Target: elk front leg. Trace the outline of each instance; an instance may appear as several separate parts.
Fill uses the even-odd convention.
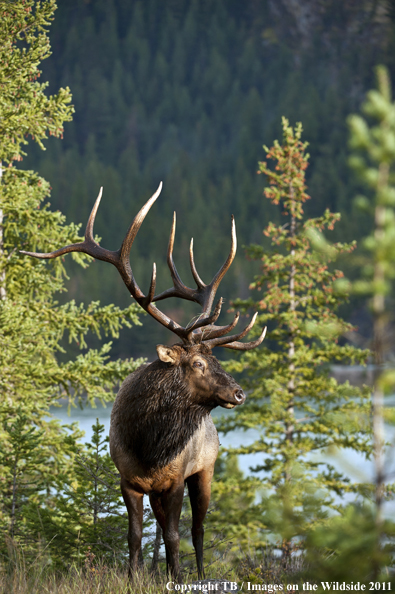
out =
[[[141,554],[142,527],[143,519],[143,494],[135,491],[127,480],[122,478],[121,481],[121,491],[127,509],[129,525],[128,534],[129,560],[129,577],[131,578],[136,571],[138,567]]]
[[[198,575],[198,579],[205,579],[203,563],[203,543],[204,531],[203,522],[206,515],[210,499],[212,472],[202,471],[187,478],[188,489],[192,512],[192,540],[195,550]]]
[[[180,577],[179,558],[179,521],[182,507],[184,492],[184,483],[175,485],[168,490],[158,495],[151,495],[150,500],[153,511],[163,531],[163,538],[166,550],[167,573],[170,573],[174,580],[178,582]]]

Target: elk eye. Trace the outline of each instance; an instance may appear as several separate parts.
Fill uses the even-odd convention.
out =
[[[198,360],[193,363],[193,367],[198,367],[196,368],[204,369],[204,364],[200,361]]]

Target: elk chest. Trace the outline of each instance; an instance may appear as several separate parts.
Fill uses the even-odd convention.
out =
[[[210,414],[205,415],[198,426],[187,441],[179,453],[163,466],[153,466],[147,469],[142,462],[138,446],[135,451],[130,451],[128,439],[123,443],[114,437],[118,431],[117,415],[115,410],[111,420],[110,438],[111,456],[121,475],[126,478],[136,491],[148,494],[155,492],[160,492],[170,489],[173,483],[177,483],[181,480],[185,481],[188,477],[201,471],[208,466],[213,467],[218,454],[219,441],[217,432]],[[167,456],[171,459],[171,451]]]

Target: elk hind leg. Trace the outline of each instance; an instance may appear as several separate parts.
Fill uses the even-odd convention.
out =
[[[208,472],[202,471],[187,478],[188,489],[192,512],[192,540],[195,550],[198,575],[199,580],[205,578],[203,563],[203,545],[204,531],[203,522],[206,515],[210,499],[211,489],[211,484],[212,472]]]
[[[143,494],[135,491],[127,480],[122,478],[121,481],[121,491],[127,510],[129,523],[128,536],[129,558],[129,578],[136,572],[138,567],[141,563],[142,559],[141,543],[142,539],[143,507]]]

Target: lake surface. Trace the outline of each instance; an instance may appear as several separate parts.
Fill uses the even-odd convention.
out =
[[[100,423],[105,426],[105,434],[108,435],[110,426],[110,419],[112,404],[105,406],[98,404],[97,408],[87,407],[83,409],[77,408],[71,408],[69,415],[67,405],[57,408],[51,408],[51,414],[66,424],[77,421],[80,427],[85,433],[84,441],[90,441],[92,434],[92,426],[98,417]],[[343,449],[336,455],[331,456],[326,453],[322,453],[322,459],[328,461],[337,469],[343,472],[356,482],[374,482],[374,466],[372,461],[366,460],[364,456],[350,449]],[[225,435],[219,435],[221,445],[225,447],[235,447],[252,444],[259,436],[260,432],[254,428],[246,431],[234,431]],[[248,454],[239,456],[239,466],[246,475],[251,474],[250,468],[262,462],[262,454]],[[390,482],[395,481],[395,447],[387,452],[387,472],[391,472]],[[216,408],[212,413],[213,419],[223,416],[231,415],[234,411]],[[395,427],[386,427],[386,439],[394,445],[395,439]],[[320,454],[314,454],[314,460],[319,459]],[[395,403],[395,397],[391,400]]]

